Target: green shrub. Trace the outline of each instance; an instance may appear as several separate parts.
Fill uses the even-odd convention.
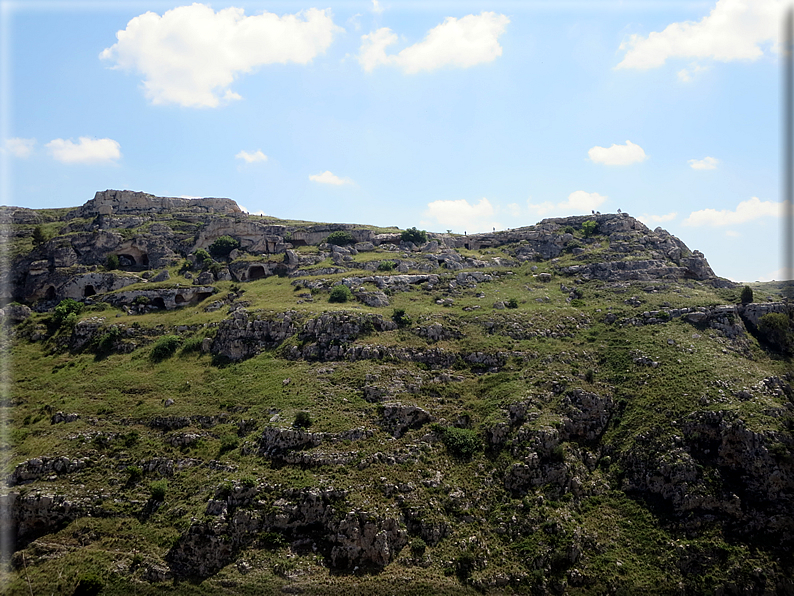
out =
[[[592,220],[587,220],[582,225],[582,230],[585,237],[588,238],[594,235],[597,231],[598,225],[596,221]]]
[[[181,353],[184,354],[199,352],[201,349],[203,338],[197,337],[186,340],[182,346]]]
[[[300,428],[308,428],[313,424],[310,413],[306,411],[299,411],[296,415],[293,424],[293,426]]]
[[[219,450],[219,454],[226,453],[233,450],[237,448],[239,443],[238,437],[232,434],[226,434],[221,437],[221,444]]]
[[[517,309],[519,305],[517,299],[515,298],[511,298],[506,302],[506,307],[512,309]]]
[[[345,284],[341,284],[334,287],[330,293],[329,302],[334,303],[344,303],[352,298],[352,292]]]
[[[84,306],[82,303],[69,298],[68,298],[61,301],[55,308],[51,319],[55,327],[60,327],[66,320],[69,315],[73,313],[78,314],[83,310]]]
[[[570,306],[576,308],[581,308],[585,306],[585,302],[581,299],[575,298],[570,301]]]
[[[42,226],[36,226],[33,231],[32,238],[34,246],[38,246],[46,242],[50,239],[50,235],[44,230]]]
[[[111,254],[107,256],[105,268],[109,271],[116,270],[120,269],[119,268],[119,258],[116,254]]]
[[[387,272],[395,270],[396,263],[392,261],[381,261],[377,268],[378,271]]]
[[[96,345],[95,352],[99,357],[106,357],[112,353],[114,345],[121,339],[122,333],[120,329],[116,326],[112,326],[108,331],[101,336]]]
[[[173,335],[166,335],[156,341],[151,351],[150,357],[153,362],[160,362],[173,356],[182,343],[182,339],[180,337]]]
[[[422,538],[418,537],[412,540],[410,544],[410,550],[413,556],[418,557],[423,556],[426,550],[426,543]]]
[[[144,306],[149,304],[151,299],[147,296],[143,295],[139,295],[133,300],[133,304],[136,305],[142,305]]]
[[[753,302],[753,290],[749,286],[745,285],[741,292],[741,295],[740,299],[742,304],[748,304]]]
[[[149,487],[150,491],[150,498],[155,501],[163,501],[165,498],[167,490],[167,481],[165,479],[152,482]]]
[[[427,242],[427,235],[426,231],[422,230],[418,230],[416,227],[412,227],[403,231],[401,234],[401,240],[404,242],[411,242],[415,244],[419,245]]]
[[[549,456],[551,461],[557,463],[563,463],[565,459],[564,450],[562,445],[558,445],[553,448]]]
[[[339,246],[343,246],[355,243],[355,239],[350,232],[343,230],[339,230],[331,233],[326,239],[327,243]]]
[[[240,247],[240,242],[227,234],[216,239],[209,247],[209,253],[216,258],[227,258],[230,252]]]
[[[280,547],[286,545],[287,543],[283,536],[277,532],[262,532],[259,537],[259,544],[261,548],[267,548],[271,549]]]
[[[475,453],[481,449],[481,442],[477,433],[473,430],[454,427],[441,427],[442,436],[441,437],[442,441],[448,450],[454,455],[463,459],[470,459]]]
[[[245,477],[241,479],[241,483],[243,487],[248,488],[254,488],[256,485],[256,479],[252,477]]]
[[[142,468],[138,466],[131,465],[126,467],[126,471],[128,475],[128,481],[130,484],[135,483],[141,480],[143,476],[143,472]]]
[[[207,251],[203,249],[198,249],[193,253],[197,264],[202,265],[207,262],[211,263],[213,259]]]
[[[762,316],[759,320],[758,330],[770,344],[785,352],[791,352],[794,345],[794,335],[792,332],[790,320],[786,314],[780,313],[769,313]]]
[[[572,226],[569,225],[565,227],[563,231],[566,233],[573,235],[575,234],[575,228]]]
[[[101,592],[105,585],[103,580],[97,574],[89,572],[78,576],[78,581],[72,596],[96,596]]]
[[[405,310],[401,308],[395,308],[391,317],[394,322],[400,327],[405,327],[411,325],[412,321],[410,317],[407,315]]]

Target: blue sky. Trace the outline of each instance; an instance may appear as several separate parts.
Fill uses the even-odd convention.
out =
[[[780,279],[780,69],[777,50],[783,6],[781,0],[666,2],[306,2],[27,2],[2,2],[2,203],[37,208],[80,205],[105,188],[126,188],[166,196],[228,196],[249,210],[284,218],[399,226],[468,233],[530,225],[545,217],[624,210],[653,228],[660,225],[706,255],[716,274],[736,280]]]

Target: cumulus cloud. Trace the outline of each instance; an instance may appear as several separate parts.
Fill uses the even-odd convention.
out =
[[[780,217],[783,212],[783,203],[768,201],[762,201],[755,196],[749,200],[740,202],[734,211],[726,210],[705,209],[692,212],[683,224],[687,226],[710,226],[714,227],[740,224],[764,217]]]
[[[548,201],[536,204],[527,202],[530,211],[534,216],[555,215],[564,215],[588,213],[596,209],[607,200],[607,197],[596,193],[591,193],[580,190],[571,193],[566,200],[555,204]]]
[[[143,75],[143,85],[146,96],[154,104],[174,104],[190,107],[216,107],[222,103],[241,98],[229,88],[236,77],[263,65],[293,63],[306,64],[329,47],[335,34],[343,30],[334,24],[330,10],[311,9],[282,16],[266,12],[253,16],[246,16],[243,9],[232,7],[216,12],[208,6],[196,3],[171,9],[160,16],[153,12],[147,12],[130,20],[125,29],[117,32],[117,43],[101,52],[100,58],[109,61],[117,68],[135,71]]]
[[[55,139],[46,144],[53,158],[63,163],[72,164],[112,163],[121,158],[120,145],[117,141],[109,138],[95,139],[87,137],[79,137],[78,142],[74,144],[73,140]]]
[[[376,14],[380,14],[384,11],[384,7],[380,4],[379,0],[372,0],[372,12]]]
[[[676,218],[677,214],[676,212],[671,212],[667,214],[661,215],[644,214],[637,217],[637,219],[647,226],[651,227],[655,224],[671,221]]]
[[[242,149],[235,157],[243,160],[248,164],[261,161],[267,161],[267,156],[260,150],[250,153]]]
[[[639,146],[627,140],[625,145],[620,145],[614,144],[608,148],[597,146],[593,147],[588,151],[588,155],[591,161],[608,165],[627,165],[644,161],[647,157],[643,149]]]
[[[26,158],[30,156],[36,143],[36,139],[34,138],[26,139],[28,138],[10,138],[5,141],[3,148],[4,152],[8,153],[19,158]]]
[[[352,184],[352,180],[345,178],[340,178],[329,171],[324,172],[316,175],[309,175],[309,180],[324,184],[337,185]]]
[[[685,83],[689,82],[699,73],[708,69],[695,63],[691,63],[690,66],[678,71],[677,76],[680,81]]]
[[[494,228],[501,229],[501,224],[491,219],[496,214],[496,209],[487,198],[482,198],[477,204],[470,204],[466,199],[454,200],[439,200],[428,203],[424,216],[435,219],[444,229],[452,229],[460,232],[465,231],[474,233],[476,232],[489,231]]]
[[[712,170],[717,168],[718,160],[715,158],[706,156],[703,160],[692,159],[688,161],[689,164],[692,169],[701,170]]]
[[[398,42],[398,36],[388,28],[382,28],[363,36],[358,59],[363,69],[368,72],[381,65],[396,66],[408,74],[414,74],[421,71],[430,71],[447,66],[465,68],[492,61],[502,55],[502,49],[497,39],[504,33],[506,25],[510,22],[507,16],[491,12],[483,12],[479,15],[470,14],[461,18],[447,17],[444,22],[429,31],[424,40],[408,47],[396,54],[386,54],[386,48]]]
[[[783,0],[719,0],[709,14],[696,22],[692,21],[676,22],[669,25],[661,32],[652,32],[647,36],[634,34],[619,47],[627,52],[616,68],[648,69],[662,66],[668,58],[712,59],[724,62],[736,60],[756,60],[764,54],[763,46],[770,42],[777,42],[784,5]]]

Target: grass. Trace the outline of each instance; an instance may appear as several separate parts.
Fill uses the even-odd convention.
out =
[[[288,488],[339,488],[347,491],[335,514],[355,510],[397,519],[409,535],[406,546],[380,574],[330,573],[322,551],[307,552],[272,541],[267,548],[244,547],[236,557],[252,565],[245,575],[232,563],[201,582],[154,584],[172,593],[279,593],[286,585],[306,593],[474,594],[473,583],[490,581],[499,574],[514,578],[509,590],[524,594],[566,579],[574,569],[589,578],[583,586],[568,585],[570,594],[649,592],[681,581],[692,593],[706,593],[731,580],[730,568],[746,579],[757,565],[771,574],[791,571],[790,556],[724,539],[718,522],[707,524],[693,534],[677,527],[664,509],[621,492],[621,458],[652,436],[664,442],[681,433],[680,422],[688,413],[712,409],[736,411],[749,431],[791,434],[783,412],[786,399],[757,391],[753,400],[737,399],[733,391],[785,373],[788,362],[763,349],[751,336],[735,342],[679,319],[641,328],[619,322],[647,311],[722,303],[725,295],[693,282],[628,282],[619,287],[599,281],[579,282],[557,273],[559,267],[603,258],[609,249],[599,242],[587,246],[586,259],[566,253],[557,261],[477,269],[494,277],[472,288],[448,287],[456,272],[436,271],[447,278],[430,291],[421,284],[391,295],[389,308],[371,308],[355,301],[329,305],[327,291],[316,294],[312,302],[299,298],[290,278],[273,277],[242,284],[219,282],[217,295],[196,306],[129,316],[116,309],[79,314],[105,317],[106,326],[147,331],[132,338],[138,348],[124,354],[68,353],[56,337],[34,343],[17,338],[11,348],[10,406],[4,406],[12,430],[1,453],[5,474],[33,456],[88,457],[94,463],[83,470],[15,488],[25,494],[97,495],[106,515],[81,518],[25,547],[28,578],[18,567],[10,573],[10,594],[43,591],[73,592],[81,575],[94,574],[104,581],[103,594],[155,591],[140,578],[149,564],[163,565],[166,552],[194,520],[202,520],[217,487],[244,483],[270,487],[259,497],[270,507]],[[219,368],[199,348],[228,314],[226,307],[209,313],[203,309],[213,300],[230,300],[237,285],[252,319],[292,310],[304,320],[332,310],[379,314],[389,320],[396,309],[412,321],[401,329],[359,337],[353,343],[448,351],[460,355],[505,353],[504,365],[494,369],[459,362],[446,371],[408,362],[353,361],[313,362],[286,360],[278,348]],[[311,421],[310,432],[339,433],[363,426],[372,434],[356,441],[325,441],[305,454],[354,454],[353,465],[286,465],[258,454],[258,440],[266,425],[290,429],[298,418]],[[562,428],[565,393],[575,387],[612,397],[616,407],[598,441],[552,445],[547,452],[532,447],[531,437],[552,436]],[[537,450],[545,466],[557,466],[583,481],[582,495],[545,485],[531,486],[516,496],[504,486],[506,474]],[[380,401],[415,405],[431,413],[434,421],[395,439],[384,424]],[[503,446],[482,443],[496,423],[510,423],[508,407],[530,401],[531,417],[510,427]],[[447,536],[411,553],[423,530],[405,522],[413,510],[428,529],[444,523]],[[413,330],[436,323],[457,332],[458,338],[429,342]],[[684,574],[679,566],[682,552],[711,557],[701,574]],[[156,457],[187,464],[166,478],[146,467]],[[170,432],[152,427],[155,417],[188,417],[188,426]],[[190,284],[174,266],[169,282],[132,286],[148,288]],[[471,258],[510,257],[509,250],[458,251]],[[357,254],[357,261],[403,260],[393,253]],[[57,411],[81,415],[75,422],[50,425],[50,416]],[[172,441],[187,432],[200,437],[187,447],[174,447]],[[581,302],[569,303],[561,284],[581,290]],[[361,270],[325,276],[328,286]],[[639,353],[660,364],[656,368],[633,362]],[[493,303],[512,301],[517,308],[494,310]],[[427,567],[409,562],[418,555],[429,558]],[[534,275],[552,272],[552,282],[542,283]],[[50,315],[34,314],[30,327],[43,322]],[[624,302],[634,295],[642,301],[638,308]],[[572,561],[568,552],[576,545],[581,554]],[[618,317],[615,324],[603,322],[609,312]],[[587,456],[600,463],[587,468]],[[163,345],[163,357],[151,357]],[[436,302],[453,299],[446,308]]]

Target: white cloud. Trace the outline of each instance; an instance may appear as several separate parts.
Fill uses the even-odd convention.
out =
[[[77,144],[70,140],[55,139],[46,144],[54,159],[63,163],[75,164],[110,163],[121,158],[120,146],[118,142],[109,138],[95,139],[87,137],[79,137]]]
[[[266,216],[267,214],[262,210],[255,211],[251,211],[247,208],[243,206],[238,204],[239,208],[245,213],[249,215],[251,215]]]
[[[529,210],[536,216],[553,215],[558,216],[574,214],[587,214],[594,210],[606,201],[608,198],[597,193],[590,193],[580,190],[571,193],[566,200],[555,204],[551,202],[547,201],[537,204],[532,204],[529,200],[527,203]]]
[[[101,52],[100,58],[112,62],[116,68],[138,71],[143,75],[143,85],[147,98],[154,104],[176,104],[189,107],[213,107],[241,97],[228,88],[239,74],[251,72],[256,66],[291,63],[306,64],[329,47],[336,32],[343,30],[333,23],[330,10],[311,9],[282,16],[266,12],[253,16],[245,16],[243,9],[232,7],[215,12],[208,6],[195,3],[167,11],[161,17],[153,12],[147,12],[130,20],[125,29],[117,32],[117,43]]]
[[[677,72],[678,80],[685,83],[691,81],[695,75],[703,71],[707,70],[707,68],[699,65],[697,63],[693,63],[689,66]]]
[[[782,0],[719,0],[709,14],[697,22],[689,21],[672,23],[660,32],[652,32],[647,37],[635,34],[619,46],[627,52],[616,68],[650,69],[663,65],[668,58],[709,58],[724,62],[735,60],[755,60],[762,56],[764,44],[777,41],[781,26],[784,4]]]
[[[735,211],[723,210],[718,211],[710,208],[692,212],[683,224],[689,226],[723,226],[740,224],[764,217],[781,217],[783,204],[770,201],[761,201],[756,196],[750,199],[739,203]]]
[[[26,139],[28,138],[8,138],[4,144],[3,151],[19,158],[26,158],[30,156],[36,143],[36,139],[34,138]]]
[[[482,198],[477,204],[471,205],[466,199],[454,200],[437,200],[428,204],[424,216],[435,219],[444,229],[452,229],[459,233],[464,231],[473,233],[486,231],[490,231],[494,228],[501,229],[501,224],[491,219],[497,211],[487,198]]]
[[[662,223],[666,222],[671,221],[676,218],[677,214],[676,212],[672,212],[662,215],[658,215],[644,214],[637,217],[637,219],[650,228],[654,224]]]
[[[510,21],[507,16],[491,12],[483,12],[479,15],[470,14],[461,18],[447,17],[444,22],[429,31],[424,40],[408,47],[396,54],[386,55],[386,48],[398,41],[398,37],[388,28],[383,28],[363,36],[358,59],[365,71],[369,72],[379,65],[395,65],[409,75],[425,70],[430,71],[446,66],[465,68],[491,61],[502,55],[502,48],[497,41]]]
[[[379,0],[372,0],[372,12],[376,14],[380,14],[384,11],[384,7],[380,5],[380,4]]]
[[[245,160],[244,161],[249,164],[255,162],[263,161],[267,161],[267,156],[260,150],[250,153],[242,149],[234,158]]]
[[[739,237],[742,235],[738,232],[733,230],[727,230],[725,233],[726,236],[736,238],[734,237]]]
[[[608,165],[627,165],[644,161],[647,157],[643,149],[639,146],[627,140],[625,145],[620,145],[614,144],[608,148],[597,146],[593,147],[588,151],[588,155],[591,161]]]
[[[336,185],[352,184],[352,180],[345,178],[340,178],[329,171],[326,171],[322,173],[317,175],[310,175],[309,179],[318,183]]]
[[[708,157],[708,156],[701,160],[692,159],[688,161],[689,164],[692,169],[701,170],[711,170],[716,169],[719,162],[716,158]]]

